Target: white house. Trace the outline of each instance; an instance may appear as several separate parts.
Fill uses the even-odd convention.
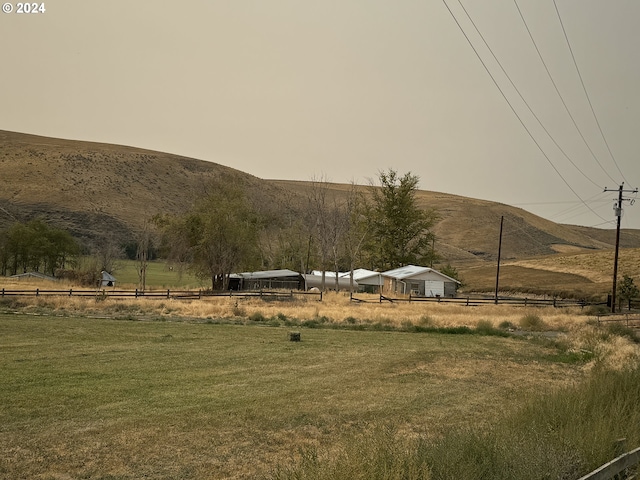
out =
[[[409,265],[380,273],[384,281],[383,292],[388,293],[402,294],[418,296],[435,297],[450,297],[455,296],[460,282],[431,268],[411,265]]]

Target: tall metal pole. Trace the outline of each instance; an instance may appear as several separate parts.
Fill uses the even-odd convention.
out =
[[[502,240],[503,226],[504,216],[501,216],[500,228],[499,243],[498,253],[497,268],[496,276],[495,297],[495,303],[497,306],[498,302],[499,280],[500,269],[501,249]]]

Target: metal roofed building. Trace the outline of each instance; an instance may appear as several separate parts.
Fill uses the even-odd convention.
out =
[[[100,285],[102,287],[115,287],[116,279],[116,278],[107,272],[102,270],[101,274]]]
[[[370,293],[377,293],[380,291],[380,287],[384,284],[383,279],[380,272],[373,271],[361,268],[359,268],[354,270],[353,275],[354,281],[356,282],[358,291]],[[340,275],[349,280],[350,272],[345,272]]]
[[[237,274],[231,274],[229,277],[229,290],[249,290],[272,289],[303,290],[305,287],[305,282],[303,277],[300,273],[290,270],[283,269],[279,270],[275,270],[251,272],[245,272]]]
[[[460,282],[431,268],[412,265],[408,265],[380,273],[384,281],[383,292],[407,295],[434,297],[452,297],[456,295]]]

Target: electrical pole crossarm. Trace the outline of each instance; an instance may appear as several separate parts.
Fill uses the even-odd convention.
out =
[[[622,182],[618,189],[613,190],[605,188],[603,192],[611,192],[618,191],[618,199],[614,206],[614,211],[617,218],[616,239],[614,262],[613,281],[611,300],[611,312],[615,314],[616,304],[616,296],[619,252],[620,233],[623,202],[628,201],[632,206],[635,200],[636,199],[626,198],[622,197],[626,193],[638,194],[638,189],[636,188],[632,190],[624,190],[624,182]]]

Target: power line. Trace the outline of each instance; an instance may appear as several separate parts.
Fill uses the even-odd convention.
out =
[[[582,208],[582,204],[576,204],[553,214],[550,219],[554,220],[561,216],[566,215],[573,213],[581,208]],[[599,203],[604,200],[604,192],[600,192],[585,200],[585,202],[594,203],[597,201]],[[568,218],[572,218],[582,213],[578,213]],[[601,217],[602,221],[607,219]],[[603,198],[596,198],[601,197]]]
[[[623,180],[626,182],[626,179],[620,169],[602,129],[589,95],[575,57],[563,22],[557,6],[556,0],[553,0],[554,6],[568,47],[581,84],[594,118],[599,130],[610,156],[614,163]]]
[[[514,114],[518,119],[520,123],[542,154],[546,159],[553,169],[575,196],[593,213],[604,221],[606,220],[590,208],[566,180],[555,166],[549,157],[535,138],[524,122],[511,103],[502,89],[489,69],[459,22],[457,18],[450,8],[446,0],[442,0],[460,30],[478,58],[494,83],[511,109]]]
[[[517,0],[513,1],[523,22],[530,38],[550,80],[553,85],[555,90],[572,122],[579,134],[590,153],[592,157],[605,174],[614,182],[615,181],[604,168],[596,156],[586,139],[583,133],[569,109],[541,53],[529,27],[519,6]]]
[[[568,161],[589,181],[596,187],[600,188],[602,187],[585,174],[568,155],[551,134],[531,107],[513,81],[497,57],[481,32],[463,4],[461,0],[457,0],[478,34],[491,54],[503,73],[509,81],[511,85],[519,96],[530,112],[544,131]]]

